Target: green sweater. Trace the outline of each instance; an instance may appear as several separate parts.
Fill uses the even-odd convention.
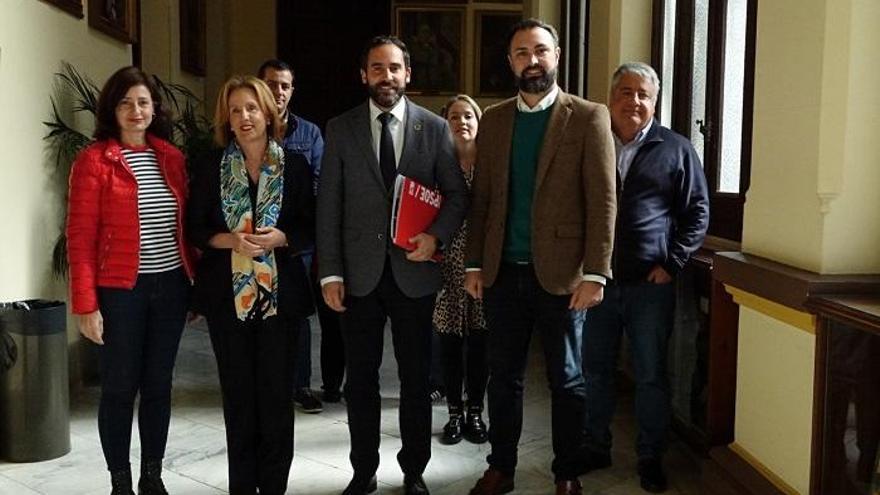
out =
[[[510,173],[508,211],[502,259],[507,262],[531,262],[531,213],[537,167],[547,125],[552,107],[545,110],[531,113],[517,111],[514,119],[513,139],[510,156]]]

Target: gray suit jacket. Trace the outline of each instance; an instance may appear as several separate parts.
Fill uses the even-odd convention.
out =
[[[369,118],[369,104],[366,102],[327,122],[326,143],[322,164],[317,207],[317,248],[319,277],[343,276],[347,294],[364,297],[377,286],[383,271],[386,255],[390,255],[392,271],[398,287],[407,297],[421,297],[437,292],[441,285],[440,267],[434,262],[412,262],[405,259],[405,251],[389,243],[392,194],[385,187],[372,141]],[[447,124],[442,118],[407,100],[406,124],[403,148],[398,165],[398,173],[428,185],[438,186],[445,199],[437,218],[427,231],[438,238],[441,245],[449,245],[467,210],[468,197],[467,187],[457,161]]]

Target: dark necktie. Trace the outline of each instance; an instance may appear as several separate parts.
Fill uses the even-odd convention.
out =
[[[392,115],[388,112],[384,112],[377,117],[381,123],[381,132],[379,148],[379,163],[385,185],[387,189],[392,189],[397,172],[394,146],[389,126]]]

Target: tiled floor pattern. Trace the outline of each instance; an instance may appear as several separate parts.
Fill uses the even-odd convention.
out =
[[[195,325],[184,332],[175,373],[172,419],[163,477],[171,495],[227,494],[227,471],[224,430],[215,363],[205,328]],[[71,453],[55,460],[26,464],[0,463],[0,495],[93,495],[109,493],[109,481],[101,451],[96,422],[98,388],[91,386],[72,399],[71,422]],[[296,414],[295,453],[288,493],[316,495],[340,494],[352,475],[348,459],[348,434],[344,404],[326,404],[321,414]],[[545,384],[541,353],[533,348],[526,386],[525,421],[521,442],[515,494],[552,494],[549,412],[549,393]],[[452,446],[440,444],[439,436],[446,419],[445,404],[434,406],[432,458],[425,474],[427,484],[434,495],[465,495],[484,469],[488,444],[477,446],[465,442]],[[632,450],[634,432],[631,396],[623,394],[614,427],[615,438],[614,467],[582,477],[585,494],[621,495],[642,493],[635,470],[636,459]],[[400,442],[396,411],[398,392],[395,364],[388,337],[381,373],[383,396],[381,463],[378,473],[381,494],[401,494],[402,478],[395,458]],[[674,437],[666,461],[670,479],[669,495],[698,494],[699,461]],[[139,449],[135,425],[131,455],[133,470],[137,471]],[[313,386],[318,389],[320,376],[318,357],[315,352]],[[320,335],[316,330],[312,347],[317,351]]]

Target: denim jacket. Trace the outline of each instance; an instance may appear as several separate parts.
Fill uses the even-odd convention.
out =
[[[317,125],[300,117],[288,111],[288,118],[287,127],[282,145],[285,150],[303,155],[308,163],[312,177],[313,187],[313,191],[316,195],[324,146],[324,142],[322,138],[320,130]]]

